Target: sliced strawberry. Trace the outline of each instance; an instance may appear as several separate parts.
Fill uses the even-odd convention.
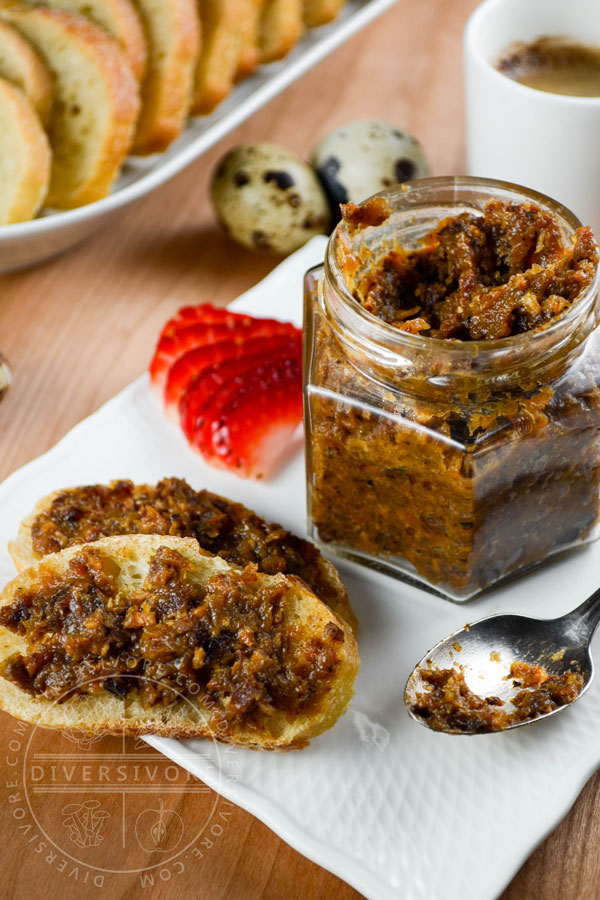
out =
[[[164,387],[169,369],[174,362],[189,351],[197,347],[205,346],[225,340],[243,340],[260,335],[290,334],[298,330],[291,324],[271,319],[257,319],[237,316],[226,324],[208,324],[197,322],[163,335],[160,339],[153,359],[150,366],[150,373],[155,386],[160,388]]]
[[[246,324],[253,318],[248,315],[235,313],[224,307],[218,308],[208,304],[203,304],[196,306],[189,306],[180,308],[175,315],[167,322],[162,331],[160,337],[167,334],[173,335],[178,330],[191,324],[200,323],[215,325],[225,325],[233,327]]]
[[[269,362],[255,371],[253,377],[246,377],[239,390],[222,406],[218,417],[212,421],[209,445],[203,448],[195,444],[209,462],[232,470],[245,477],[263,477],[268,474],[288,447],[293,433],[302,419],[302,398],[301,365],[298,359]]]
[[[180,423],[189,441],[196,444],[200,448],[207,447],[210,442],[210,430],[214,419],[218,417],[223,406],[238,394],[248,379],[253,379],[260,371],[264,371],[271,362],[286,360],[297,360],[301,366],[301,342],[299,338],[280,337],[276,339],[263,338],[248,342],[243,348],[248,350],[251,343],[256,345],[255,353],[232,358],[208,367],[191,379],[180,397],[179,408]]]
[[[291,342],[294,347],[301,348],[301,331],[290,335],[286,333],[272,337],[266,336],[250,337],[246,340],[227,340],[190,350],[174,362],[169,370],[165,386],[164,397],[167,414],[171,419],[176,420],[180,399],[188,384],[207,369],[231,359],[251,357],[256,353],[262,353],[262,359],[268,359],[272,353],[282,342],[289,346]]]
[[[183,322],[202,321],[212,324],[222,323],[230,317],[237,315],[224,307],[216,307],[208,303],[195,306],[188,306],[180,308],[171,321],[175,325]]]
[[[153,358],[150,365],[150,372],[153,383],[159,388],[163,388],[170,367],[177,358],[195,347],[214,343],[218,341],[231,339],[246,326],[238,326],[235,322],[231,324],[218,324],[214,325],[196,322],[179,328],[171,328],[161,335]]]

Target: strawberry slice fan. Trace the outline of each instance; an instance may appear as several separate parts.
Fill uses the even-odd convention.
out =
[[[162,330],[150,368],[152,385],[163,397],[167,416],[180,424],[189,443],[211,465],[228,469],[243,477],[263,478],[271,475],[290,449],[294,432],[302,420],[302,331],[291,324],[272,319],[261,319],[204,304],[198,306],[181,308]]]

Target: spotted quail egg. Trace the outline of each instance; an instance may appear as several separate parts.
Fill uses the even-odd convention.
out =
[[[376,121],[355,121],[341,127],[323,138],[314,149],[311,161],[319,176],[330,201],[335,219],[339,218],[339,204],[351,201],[357,203],[378,192],[399,183],[429,175],[429,165],[422,145],[411,135],[394,125]]]
[[[300,247],[316,234],[328,233],[330,222],[330,212],[327,198],[312,168],[286,149],[270,143],[254,143],[235,148],[225,155],[215,169],[211,186],[212,200],[219,220],[227,233],[240,244],[257,251],[279,255],[287,255]]]

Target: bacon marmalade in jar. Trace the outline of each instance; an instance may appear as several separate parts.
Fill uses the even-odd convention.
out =
[[[418,180],[343,209],[343,218],[330,239],[324,266],[306,275],[305,331],[306,337],[305,394],[310,535],[323,548],[413,581],[454,600],[466,600],[498,581],[540,563],[550,555],[597,538],[600,507],[600,355],[598,254],[593,234],[561,205],[533,191],[496,181],[460,177]]]

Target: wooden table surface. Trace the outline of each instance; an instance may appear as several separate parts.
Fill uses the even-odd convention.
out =
[[[347,121],[364,117],[394,121],[418,135],[429,153],[435,175],[464,172],[461,33],[475,0],[403,0],[172,182],[121,215],[119,220],[76,250],[36,270],[3,277],[0,286],[0,350],[10,359],[16,381],[0,407],[1,478],[47,449],[71,427],[139,374],[147,364],[158,329],[178,305],[201,302],[226,303],[266,274],[275,262],[243,251],[231,244],[215,225],[207,194],[208,177],[219,155],[240,142],[266,139],[282,143],[305,157],[319,136]],[[200,897],[204,900],[349,900],[360,896],[338,879],[301,857],[250,815],[186,779],[174,766],[168,773],[157,754],[131,742],[109,737],[87,747],[72,736],[17,730],[13,719],[0,715],[4,738],[0,762],[5,789],[0,804],[2,890],[4,898],[89,898],[108,890],[113,897]],[[589,900],[600,897],[600,775],[591,780],[566,819],[533,854],[504,893],[503,900]],[[106,790],[101,805],[119,825],[103,825],[91,806],[65,811],[89,798],[84,785],[101,782],[100,761],[115,766],[125,758],[128,793]],[[174,828],[175,813],[188,833],[204,831],[178,860],[169,862],[169,847],[144,840],[144,834],[159,835],[161,822]],[[33,753],[38,761],[26,806],[22,774]],[[70,779],[84,784],[71,795],[46,789],[68,785]],[[143,789],[165,783],[170,791],[163,796]],[[146,868],[145,873],[113,871]]]

